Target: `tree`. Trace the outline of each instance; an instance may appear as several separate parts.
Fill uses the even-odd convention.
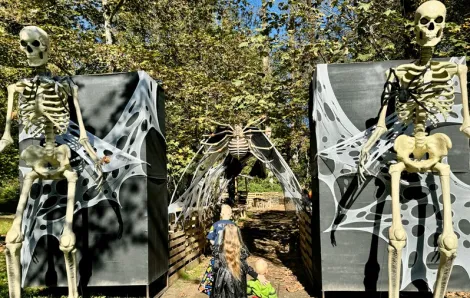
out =
[[[414,0],[396,1],[378,0],[360,1],[338,0],[289,0],[284,1],[262,0],[260,7],[256,7],[246,0],[129,0],[0,0],[0,112],[4,115],[6,108],[6,86],[31,73],[18,46],[18,32],[26,25],[38,25],[50,33],[52,48],[50,66],[55,75],[68,75],[143,70],[155,78],[162,80],[167,97],[167,112],[168,168],[171,179],[177,179],[195,153],[204,132],[214,131],[208,119],[231,123],[242,123],[265,114],[269,116],[268,125],[272,127],[274,142],[289,162],[303,185],[308,178],[308,142],[309,134],[307,109],[311,77],[317,63],[334,63],[414,58],[417,54],[417,48],[413,41],[412,19],[416,8],[422,1]],[[460,56],[470,53],[470,14],[466,0],[445,0],[448,10],[448,28],[436,54],[440,56]],[[4,166],[0,171],[1,181],[14,181],[17,174],[18,149],[12,149],[0,155],[0,160]],[[0,118],[0,131],[4,126],[4,118]],[[1,189],[9,182],[1,182]]]

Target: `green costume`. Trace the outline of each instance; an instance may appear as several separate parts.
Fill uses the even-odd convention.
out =
[[[277,298],[277,294],[275,289],[274,289],[270,283],[267,284],[263,286],[260,282],[259,280],[251,280],[247,282],[247,294],[249,295],[253,295],[260,298]]]

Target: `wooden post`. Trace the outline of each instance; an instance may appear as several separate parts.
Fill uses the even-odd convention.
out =
[[[245,181],[246,191],[247,197],[248,195],[248,181],[247,177],[245,177]]]

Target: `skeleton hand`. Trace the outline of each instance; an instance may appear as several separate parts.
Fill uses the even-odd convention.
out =
[[[100,192],[102,189],[103,183],[104,181],[102,169],[102,161],[98,159],[99,160],[95,161],[95,171],[98,175],[97,179],[96,180],[97,185],[96,187]]]
[[[2,152],[5,148],[13,143],[13,140],[11,138],[7,138],[5,137],[0,140],[0,152]]]
[[[372,147],[378,140],[387,130],[386,128],[378,125],[366,143],[361,150],[359,166],[358,165],[359,183],[363,183],[366,179],[365,174],[369,174],[365,166],[370,155],[369,152]]]
[[[103,182],[104,181],[103,177],[102,166],[102,162],[97,156],[93,148],[89,142],[88,138],[83,138],[79,140],[79,141],[91,158],[93,160],[95,168],[95,172],[99,175],[98,176],[96,180],[97,186],[95,187],[99,190],[103,189],[102,188]]]

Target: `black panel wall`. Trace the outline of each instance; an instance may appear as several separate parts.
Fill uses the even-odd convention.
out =
[[[141,296],[154,295],[166,285],[166,275],[168,268],[168,197],[167,188],[166,145],[164,137],[165,120],[164,95],[163,89],[145,74],[135,72],[115,74],[72,77],[79,90],[79,96],[82,114],[88,132],[101,139],[108,135],[122,115],[131,111],[124,109],[131,98],[137,94],[136,89],[143,76],[151,86],[148,92],[149,97],[153,88],[158,88],[154,97],[157,117],[149,119],[158,122],[159,129],[149,126],[148,121],[142,124],[142,128],[129,138],[139,138],[139,134],[146,134],[138,154],[143,162],[143,175],[133,176],[123,180],[118,195],[121,206],[114,200],[102,200],[92,207],[79,209],[74,218],[74,231],[77,237],[77,260],[79,264],[80,291],[84,293],[93,292],[109,293],[114,288],[120,295]],[[35,251],[35,260],[31,263],[26,279],[26,285],[66,286],[66,280],[63,256],[58,247],[58,240],[51,236],[45,236],[39,241]],[[134,170],[133,166],[127,166],[105,174],[117,176]],[[20,143],[21,149],[40,140],[27,140]],[[71,120],[76,122],[72,102],[70,102],[72,116]],[[116,134],[111,138],[115,141],[122,136]],[[114,185],[108,185],[109,189],[118,188]],[[94,195],[88,191],[86,195]]]

